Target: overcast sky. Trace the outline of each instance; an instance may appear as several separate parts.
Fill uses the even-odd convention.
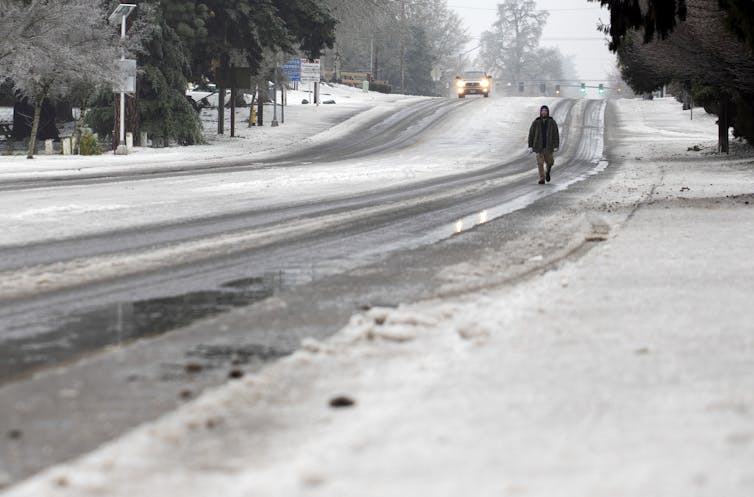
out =
[[[615,56],[608,51],[603,34],[595,30],[600,19],[609,21],[609,12],[600,8],[599,3],[590,3],[585,0],[536,0],[538,10],[550,10],[550,16],[544,30],[541,45],[558,47],[565,55],[573,55],[580,79],[602,81],[615,66]],[[448,0],[448,6],[463,17],[470,34],[474,38],[467,48],[475,48],[479,43],[478,38],[483,31],[489,30],[496,19],[496,6],[503,0]]]

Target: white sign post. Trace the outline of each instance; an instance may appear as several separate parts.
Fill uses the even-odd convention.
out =
[[[319,59],[315,59],[312,63],[307,59],[301,59],[301,82],[304,83],[308,82],[314,84],[314,103],[319,105],[319,89],[318,87],[321,80],[321,64]]]
[[[301,64],[301,82],[320,82],[321,78],[321,64],[319,59],[316,59],[312,62],[310,62],[306,59],[302,59]]]

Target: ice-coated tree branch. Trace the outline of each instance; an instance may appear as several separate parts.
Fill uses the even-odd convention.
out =
[[[0,74],[13,82],[15,89],[32,102],[35,108],[35,118],[29,148],[29,158],[33,157],[36,144],[36,131],[42,102],[49,96],[64,95],[72,86],[83,83],[99,84],[116,82],[120,76],[117,61],[121,54],[118,28],[107,23],[108,7],[98,0],[70,0],[63,2],[44,0],[32,0],[25,2],[10,0],[0,0],[0,27],[9,43],[7,48],[0,49]]]

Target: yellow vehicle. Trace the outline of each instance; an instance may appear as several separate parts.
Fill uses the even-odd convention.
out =
[[[466,95],[471,95],[473,94],[482,95],[486,98],[489,97],[491,88],[492,78],[483,71],[467,71],[461,76],[456,76],[456,89],[459,98],[465,98]]]

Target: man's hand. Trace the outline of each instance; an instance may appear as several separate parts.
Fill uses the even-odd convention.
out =
[[[559,148],[555,147],[557,148],[554,148],[554,152],[558,152]]]
[[[529,147],[528,150],[529,153],[533,153],[533,148],[531,147]]]

